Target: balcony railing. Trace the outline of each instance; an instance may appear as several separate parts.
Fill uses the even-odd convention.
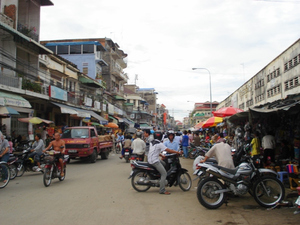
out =
[[[17,30],[23,34],[34,40],[38,42],[39,40],[39,36],[40,35],[36,34],[36,28],[34,27],[30,27],[26,25],[24,25],[20,23],[18,23],[18,25]]]
[[[13,27],[14,23],[14,21],[9,17],[2,13],[0,13],[0,21],[12,27]]]
[[[13,76],[11,75],[0,74],[0,84],[16,88],[20,88],[21,90],[22,86],[22,78]]]

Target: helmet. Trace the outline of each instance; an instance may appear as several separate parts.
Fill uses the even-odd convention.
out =
[[[169,130],[167,133],[167,137],[169,137],[169,135],[173,135],[174,138],[175,136],[175,132],[173,130]]]
[[[153,134],[154,134],[154,130],[150,130],[150,133]]]
[[[154,135],[154,139],[156,139],[160,141],[162,140],[162,138],[163,134],[160,132],[154,132],[153,137]]]

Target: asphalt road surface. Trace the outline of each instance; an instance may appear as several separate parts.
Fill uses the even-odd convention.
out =
[[[200,205],[196,197],[196,180],[190,191],[184,192],[178,187],[167,188],[171,195],[160,195],[157,188],[152,188],[144,193],[138,193],[132,187],[128,179],[131,169],[129,164],[119,159],[118,155],[111,154],[107,160],[98,159],[94,164],[77,160],[73,160],[67,167],[66,179],[61,182],[56,178],[48,188],[44,187],[41,173],[26,172],[22,177],[18,177],[11,181],[6,188],[0,190],[0,225],[25,224],[39,224],[49,225],[70,224],[74,225],[81,224],[111,224],[115,225],[156,224],[174,224],[200,224],[236,225],[253,224],[257,225],[300,224],[300,214],[294,215],[295,208],[281,207],[280,209],[268,210],[259,206],[249,194],[239,197],[229,199],[228,206],[224,205],[216,210],[209,210]],[[182,166],[190,171],[192,179],[192,159],[181,159]]]

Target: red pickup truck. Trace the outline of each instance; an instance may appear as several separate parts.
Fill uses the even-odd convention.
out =
[[[109,154],[112,149],[113,144],[110,135],[98,135],[97,130],[92,126],[81,126],[79,127],[69,127],[65,129],[62,135],[61,139],[65,141],[66,150],[65,154],[69,154],[69,159],[74,159],[78,157],[82,159],[89,159],[91,163],[95,163],[100,154],[102,159],[107,159]]]

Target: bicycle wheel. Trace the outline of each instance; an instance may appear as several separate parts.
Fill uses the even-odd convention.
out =
[[[1,189],[5,187],[6,187],[9,182],[10,178],[10,171],[9,166],[5,163],[1,162],[3,163],[0,163],[0,189]]]

